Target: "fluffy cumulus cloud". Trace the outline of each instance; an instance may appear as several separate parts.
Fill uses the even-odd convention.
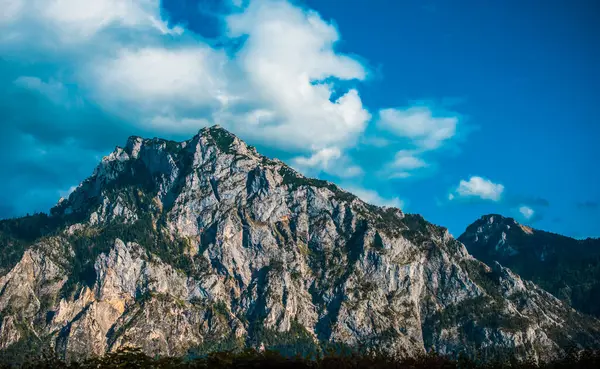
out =
[[[160,0],[97,0],[89,3],[76,0],[0,0],[0,51],[5,58],[0,60],[0,111],[3,121],[0,131],[6,139],[0,155],[3,161],[20,168],[41,168],[51,157],[57,164],[75,160],[78,170],[72,170],[54,183],[39,181],[26,196],[33,199],[43,191],[51,191],[35,210],[42,210],[91,172],[91,164],[130,134],[155,135],[177,138],[189,136],[204,126],[218,123],[249,140],[288,152],[295,165],[308,173],[328,173],[342,178],[362,175],[362,169],[353,163],[345,151],[357,142],[371,117],[361,100],[356,83],[366,79],[369,71],[357,59],[334,50],[340,36],[336,27],[322,19],[318,13],[281,1],[258,0],[229,4],[229,15],[221,15],[223,27],[219,40],[208,40],[180,26],[164,20]],[[21,171],[3,185],[9,194],[30,179]],[[28,202],[4,207],[14,213],[33,208]],[[36,150],[25,150],[18,142],[30,144]],[[71,157],[67,157],[64,147],[70,148]]]
[[[225,39],[233,41],[244,38],[240,49],[228,54],[226,46],[216,47],[177,26],[169,26],[162,20],[159,0],[100,0],[89,3],[76,0],[2,0],[6,10],[2,23],[4,38],[1,48],[19,56],[27,53],[23,45],[51,52],[68,70],[59,73],[68,73],[88,97],[110,112],[143,123],[169,122],[176,126],[191,122],[217,122],[247,137],[300,151],[316,151],[329,147],[345,147],[352,144],[364,129],[371,115],[363,106],[357,89],[351,88],[339,95],[335,80],[364,80],[368,72],[359,61],[335,51],[334,47],[339,38],[338,30],[314,12],[300,8],[283,1],[252,1],[248,7],[227,17]]]
[[[363,106],[357,90],[351,89],[334,98],[336,90],[335,80],[364,80],[367,72],[362,64],[350,57],[335,52],[334,45],[340,38],[336,28],[322,20],[317,13],[300,9],[285,2],[253,1],[244,12],[230,16],[227,21],[230,37],[247,37],[244,46],[237,56],[237,67],[249,85],[231,92],[233,101],[251,108],[249,113],[238,115],[226,112],[218,117],[225,123],[234,122],[238,130],[262,140],[274,141],[283,147],[303,150],[310,148],[317,151],[329,147],[343,147],[353,143],[366,126],[371,116]]]
[[[5,29],[0,39],[6,44],[18,45],[24,42],[35,45],[39,48],[45,48],[53,50],[57,48],[65,49],[84,45],[92,40],[99,34],[108,29],[118,29],[154,30],[164,34],[180,33],[184,31],[179,27],[169,28],[161,18],[160,11],[160,0],[134,0],[130,1],[112,0],[98,0],[87,2],[76,0],[0,0],[0,6],[3,10],[0,20],[0,25]]]
[[[123,48],[114,55],[106,58],[99,58],[99,62],[92,64],[86,71],[94,83],[91,87],[95,98],[107,108],[127,119],[132,112],[137,116],[143,116],[142,123],[148,124],[168,121],[170,126],[165,129],[186,127],[186,122],[193,118],[185,116],[189,114],[195,118],[209,115],[211,111],[220,110],[226,98],[226,80],[221,67],[228,61],[223,52],[202,45],[164,47],[150,46],[136,49]],[[190,133],[199,127],[190,127]],[[124,105],[131,108],[123,109]]]
[[[226,3],[226,12],[217,14],[222,27],[217,38],[206,38],[186,27],[170,22],[159,0],[0,0],[0,117],[0,160],[16,174],[5,180],[0,189],[0,216],[32,210],[44,210],[90,173],[98,159],[132,134],[182,139],[188,137],[204,126],[220,124],[253,143],[285,153],[293,165],[309,175],[327,174],[339,178],[359,177],[376,168],[364,168],[353,150],[362,143],[371,140],[373,148],[401,144],[389,157],[385,170],[387,177],[403,178],[430,166],[427,155],[441,148],[455,136],[459,118],[452,114],[434,114],[433,110],[423,106],[380,110],[376,115],[379,129],[394,136],[365,138],[364,133],[372,117],[359,95],[361,84],[369,75],[369,69],[357,58],[337,51],[340,30],[315,12],[285,1],[257,0]],[[401,200],[381,198],[376,192],[358,189],[366,201],[400,207]]]
[[[377,124],[379,128],[388,132],[400,139],[409,150],[403,149],[398,151],[393,161],[387,167],[390,178],[405,178],[411,176],[414,171],[430,166],[426,163],[425,155],[439,149],[456,135],[459,116],[446,113],[437,115],[427,106],[416,106],[407,108],[394,108],[380,109]]]
[[[333,99],[336,88],[335,80],[364,80],[367,72],[360,62],[334,51],[334,46],[339,37],[338,31],[314,12],[304,10],[282,1],[253,1],[247,8],[226,18],[228,40],[243,39],[242,47],[228,57],[225,48],[214,48],[199,40],[184,40],[176,44],[155,43],[134,48],[127,44],[116,52],[93,63],[88,74],[95,83],[91,88],[96,94],[96,99],[113,108],[114,112],[123,112],[122,103],[138,108],[141,114],[153,114],[145,122],[167,122],[174,127],[186,127],[186,122],[203,122],[200,118],[222,125],[249,139],[289,150],[318,152],[323,149],[342,148],[352,144],[365,127],[371,116],[363,106],[357,90],[351,89]]]
[[[495,201],[499,201],[504,191],[504,186],[501,184],[497,184],[488,179],[477,176],[473,176],[466,180],[461,180],[457,188],[448,195],[449,200],[454,200],[458,198],[472,199],[474,198]]]
[[[519,212],[523,218],[527,220],[531,219],[535,215],[535,211],[530,207],[525,205],[523,205],[518,208]]]

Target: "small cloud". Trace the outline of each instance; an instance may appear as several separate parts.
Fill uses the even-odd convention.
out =
[[[332,148],[324,148],[314,153],[308,157],[302,156],[296,157],[292,159],[292,164],[301,171],[308,174],[316,174],[320,172],[325,172],[343,178],[355,177],[363,174],[362,168],[351,163],[349,159],[344,155],[339,148],[334,147]]]
[[[321,167],[321,168],[329,166],[333,161],[339,159],[341,156],[341,151],[337,148],[325,148],[316,152],[309,157],[297,157],[293,159],[296,164],[303,167]]]
[[[404,207],[405,203],[398,197],[394,197],[390,198],[382,197],[378,192],[358,187],[348,187],[346,190],[354,194],[362,200],[368,203],[379,206],[395,207],[400,209]]]
[[[391,164],[392,167],[403,170],[408,170],[420,168],[427,166],[427,164],[421,159],[415,156],[413,152],[405,150],[400,150],[402,151],[397,152],[394,160]]]
[[[519,211],[522,216],[526,219],[528,220],[532,218],[535,214],[535,211],[531,208],[527,206],[524,205],[519,207]]]
[[[397,152],[393,161],[389,163],[387,167],[390,172],[389,178],[406,178],[411,176],[411,172],[417,169],[424,168],[428,166],[426,162],[420,158],[415,155],[417,154],[413,151],[406,150],[402,150]]]
[[[419,106],[406,109],[396,109],[392,108],[379,110],[379,127],[383,128],[398,136],[412,140],[417,147],[426,150],[431,150],[439,148],[443,142],[453,137],[456,133],[456,129],[459,119],[455,116],[448,116],[436,117],[429,108]]]
[[[487,179],[477,176],[472,176],[468,181],[464,180],[461,180],[456,190],[449,194],[448,199],[452,200],[456,198],[479,198],[484,200],[499,201],[504,190],[504,186],[501,184],[497,184]]]
[[[599,203],[594,201],[586,200],[588,201],[578,202],[576,205],[578,209],[587,210],[594,210],[598,208],[599,207]]]
[[[432,152],[440,149],[456,135],[459,122],[459,115],[451,112],[435,113],[428,105],[432,102],[422,102],[416,101],[414,106],[406,108],[389,108],[380,110],[377,123],[378,127],[393,134],[397,140],[406,144],[411,149],[398,151],[393,161],[386,165],[384,171],[389,178],[406,178],[412,176],[414,171],[419,171],[425,168],[435,168],[435,163],[430,164],[425,161],[424,157]]]

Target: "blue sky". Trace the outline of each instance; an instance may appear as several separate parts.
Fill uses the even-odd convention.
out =
[[[538,228],[577,237],[600,236],[600,177],[597,161],[599,157],[600,49],[599,6],[592,1],[289,1],[132,0],[126,3],[115,0],[98,0],[91,5],[75,0],[0,0],[0,131],[0,218],[46,210],[92,172],[99,159],[132,134],[186,140],[203,126],[219,123],[271,156],[278,156],[306,174],[332,180],[371,202],[399,207],[448,228],[456,236],[483,213],[501,213]]]

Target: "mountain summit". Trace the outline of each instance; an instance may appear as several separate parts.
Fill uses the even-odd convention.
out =
[[[496,213],[482,217],[467,228],[465,232],[458,238],[476,258],[487,263],[498,262],[514,271],[524,278],[532,280],[551,293],[570,304],[578,310],[600,317],[600,239],[579,240],[564,236],[535,229],[520,224],[512,218],[506,218]]]
[[[313,354],[330,346],[370,351],[379,350],[395,356],[414,356],[433,349],[441,353],[489,357],[505,354],[518,358],[551,359],[567,346],[598,347],[600,338],[600,324],[597,319],[581,315],[547,292],[494,262],[488,266],[474,258],[443,228],[428,223],[419,215],[405,214],[398,209],[373,206],[329,182],[307,178],[277,160],[270,160],[221,127],[210,127],[186,142],[133,138],[102,160],[93,174],[47,216],[41,215],[0,222],[0,318],[0,347],[5,355],[48,347],[70,360],[96,355],[133,345],[152,355],[182,355],[245,347],[272,348],[288,353]]]

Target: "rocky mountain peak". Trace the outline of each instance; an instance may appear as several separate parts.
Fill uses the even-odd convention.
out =
[[[209,127],[185,142],[133,137],[125,145],[104,158],[92,174],[46,218],[16,220],[4,228],[11,232],[2,235],[0,249],[11,257],[0,267],[0,348],[16,347],[33,339],[67,357],[77,358],[113,351],[125,346],[138,346],[150,355],[179,355],[249,347],[279,348],[302,354],[314,353],[332,346],[383,352],[397,356],[415,356],[433,348],[440,353],[496,356],[505,351],[520,358],[549,359],[569,345],[600,346],[600,322],[575,311],[535,285],[496,263],[487,265],[472,257],[445,229],[427,222],[422,216],[370,205],[329,182],[305,177],[282,162],[267,158],[221,127]],[[49,230],[35,239],[22,238],[19,229],[41,220]],[[481,227],[501,224],[495,216],[482,221]]]
[[[171,207],[175,201],[186,202],[190,196],[199,198],[198,187],[205,186],[211,190],[211,196],[217,203],[244,204],[250,199],[249,194],[276,192],[282,194],[287,191],[314,192],[340,203],[350,203],[361,208],[377,208],[364,203],[352,194],[327,181],[308,178],[279,160],[272,160],[258,153],[256,149],[226,130],[218,126],[202,128],[197,135],[188,141],[177,142],[160,139],[143,139],[139,137],[130,137],[124,148],[118,147],[110,154],[103,158],[91,177],[86,180],[71,194],[69,199],[58,204],[53,213],[66,215],[74,213],[101,222],[114,217],[124,217],[125,221],[137,220],[140,216],[139,211],[148,212],[158,217],[164,216],[165,207]],[[399,209],[389,209],[376,212],[380,219],[382,214],[400,219],[403,215]],[[136,186],[135,196],[124,194]],[[148,206],[148,202],[155,203],[156,207]],[[100,207],[99,211],[89,211],[96,207]]]
[[[513,218],[509,217],[505,217],[499,214],[489,214],[483,216],[466,228],[466,231],[458,238],[462,242],[471,245],[483,245],[493,247],[499,253],[505,253],[509,255],[518,253],[518,250],[510,245],[510,240],[516,240],[529,235],[533,235],[534,229],[528,226],[520,224]]]
[[[490,214],[482,217],[469,226],[459,239],[475,257],[489,264],[497,262],[511,269],[526,279],[533,280],[555,295],[582,311],[600,316],[600,306],[597,298],[600,286],[600,240],[589,239],[584,241],[536,229],[520,224],[513,219],[496,214]]]

